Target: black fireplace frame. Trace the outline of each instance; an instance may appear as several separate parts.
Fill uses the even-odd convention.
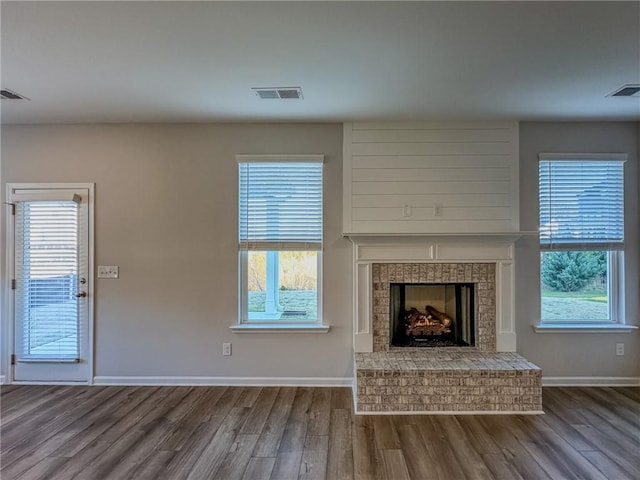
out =
[[[477,335],[476,328],[476,284],[472,282],[415,283],[391,282],[389,286],[389,310],[390,334],[390,345],[394,347],[475,347]],[[406,294],[404,288],[417,286],[431,287],[436,286],[449,286],[454,288],[455,296],[455,312],[445,312],[454,319],[452,333],[425,337],[410,337],[406,335],[404,322]],[[467,321],[469,326],[464,333],[460,327],[463,321]],[[464,320],[460,318],[463,311],[468,311],[468,318]],[[462,293],[463,289],[468,289],[468,293],[464,296]],[[462,305],[463,301],[469,302],[466,306]]]

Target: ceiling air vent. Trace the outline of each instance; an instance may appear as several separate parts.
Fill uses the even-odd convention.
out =
[[[640,97],[640,85],[634,84],[627,84],[618,89],[607,96],[618,97]]]
[[[268,88],[251,88],[260,99],[303,99],[302,91],[300,87],[270,87]]]
[[[0,92],[0,99],[5,100],[22,100],[29,99],[17,93],[7,89],[1,89]]]

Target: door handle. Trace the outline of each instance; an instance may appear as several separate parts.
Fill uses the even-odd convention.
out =
[[[74,295],[79,298],[83,298],[87,296],[87,292],[83,291],[79,292]]]

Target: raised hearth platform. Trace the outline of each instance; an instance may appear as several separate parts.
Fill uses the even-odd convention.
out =
[[[503,413],[542,414],[542,370],[516,353],[499,353],[446,349],[406,348],[399,351],[355,353],[356,387],[354,392],[356,412],[362,414],[391,413],[435,414],[452,413]]]

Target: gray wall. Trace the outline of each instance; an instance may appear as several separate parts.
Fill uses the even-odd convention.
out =
[[[538,153],[627,153],[629,157],[625,165],[625,287],[626,323],[638,325],[639,309],[639,256],[638,159],[640,132],[637,123],[534,123],[522,122],[520,126],[520,190],[521,208],[520,221],[522,230],[538,230],[537,177]],[[531,327],[538,321],[540,313],[539,288],[539,250],[536,236],[519,240],[516,250],[516,295],[517,351],[541,367],[545,376],[640,377],[640,336],[637,331],[630,334],[535,334]],[[615,356],[615,343],[625,343],[626,356]]]
[[[96,264],[120,265],[121,279],[96,281],[96,376],[348,377],[352,375],[351,288],[351,244],[341,237],[342,193],[342,125],[222,124],[218,125],[6,126],[2,129],[2,183],[11,182],[96,182]],[[325,194],[324,319],[333,326],[330,334],[232,334],[228,327],[237,321],[237,234],[236,167],[236,153],[325,153]],[[626,168],[626,322],[637,325],[639,312],[638,249],[638,146],[640,127],[637,123],[524,123],[520,124],[521,229],[537,230],[537,156],[539,152],[628,152]],[[545,376],[640,376],[640,334],[535,334],[531,327],[539,317],[539,251],[536,238],[523,238],[516,247],[516,298],[518,351],[544,369]],[[233,357],[221,357],[222,342],[233,342]],[[626,356],[615,357],[616,342],[625,342]]]
[[[353,372],[351,318],[351,243],[341,237],[342,193],[342,125],[284,125],[221,124],[217,125],[26,126],[5,126],[2,130],[2,188],[8,182],[96,182],[96,265],[120,265],[120,279],[97,279],[95,299],[95,375],[104,376],[351,377]],[[328,334],[232,334],[228,327],[237,322],[237,167],[235,155],[239,153],[325,153],[325,183],[324,320],[333,327]],[[233,356],[222,357],[222,342],[233,342]]]

